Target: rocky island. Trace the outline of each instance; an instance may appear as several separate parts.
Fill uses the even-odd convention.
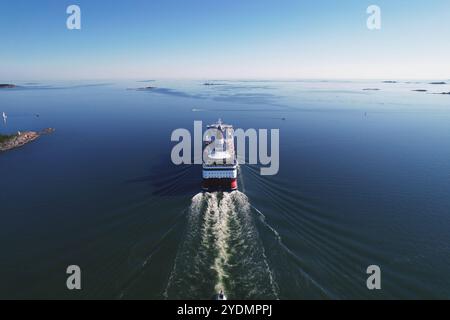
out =
[[[149,90],[153,90],[157,88],[153,86],[146,86],[148,87],[142,87],[137,89],[138,91]]]
[[[224,85],[220,83],[206,82],[202,84],[205,86],[219,86]]]
[[[0,89],[12,89],[17,87],[16,85],[12,84],[0,84]]]
[[[20,147],[35,140],[41,136],[41,135],[53,133],[56,130],[52,128],[48,128],[39,132],[30,131],[22,132],[18,132],[17,134],[9,135],[0,135],[0,152],[3,152]]]
[[[450,95],[450,92],[436,92],[434,93],[431,94],[438,95]]]

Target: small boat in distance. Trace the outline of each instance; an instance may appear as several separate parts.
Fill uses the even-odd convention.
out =
[[[224,293],[222,289],[220,292],[213,297],[213,300],[227,300],[227,298]]]
[[[206,191],[216,191],[218,190],[225,191],[237,190],[237,162],[234,145],[234,130],[231,125],[223,124],[220,118],[217,123],[207,126],[207,130],[204,141],[203,172],[202,174],[203,178],[202,189]]]
[[[7,116],[5,112],[2,113],[3,121],[6,125],[7,121]]]

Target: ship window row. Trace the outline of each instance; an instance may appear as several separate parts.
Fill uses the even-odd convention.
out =
[[[236,176],[237,175],[233,172],[229,172],[225,173],[226,172],[204,172],[203,175],[204,178],[235,178]]]

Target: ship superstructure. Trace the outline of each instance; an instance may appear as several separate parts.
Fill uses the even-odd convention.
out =
[[[238,165],[234,145],[234,130],[232,126],[225,124],[219,119],[217,123],[207,126],[207,130],[205,134],[204,141],[203,170],[203,180],[202,187],[205,191],[224,190],[237,190],[237,167]]]

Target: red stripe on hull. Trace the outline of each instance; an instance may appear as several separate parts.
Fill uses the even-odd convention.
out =
[[[238,186],[237,185],[237,179],[203,179],[202,185],[202,189],[206,191],[223,190],[237,190]]]

